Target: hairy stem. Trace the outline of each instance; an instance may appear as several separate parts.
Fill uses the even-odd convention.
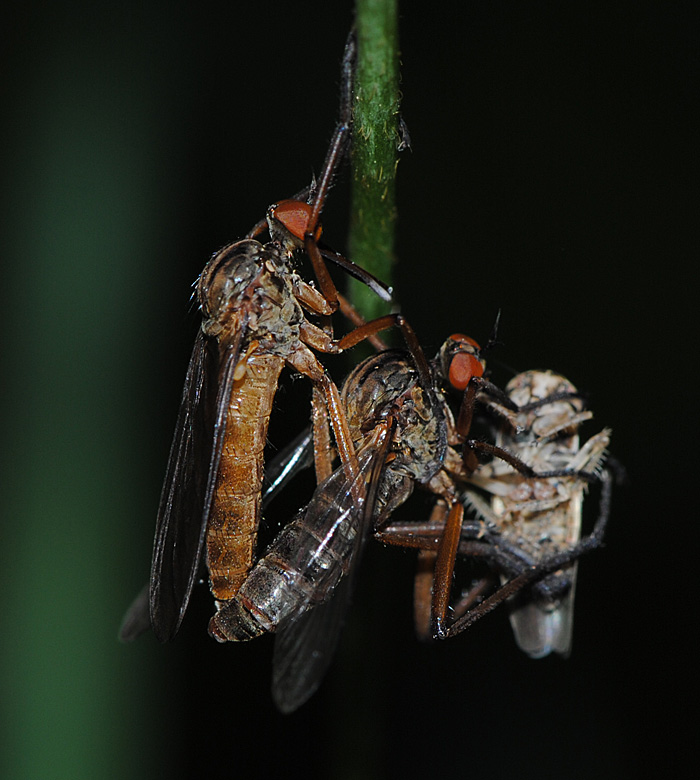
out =
[[[388,284],[392,283],[396,215],[395,186],[399,139],[399,88],[397,0],[356,0],[356,24],[358,39],[358,59],[355,85],[354,126],[352,161],[352,209],[349,242],[350,256],[354,261]],[[349,292],[351,300],[365,318],[372,319],[387,312],[387,305],[363,285],[352,281]]]

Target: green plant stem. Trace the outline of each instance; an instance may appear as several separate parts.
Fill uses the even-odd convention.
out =
[[[349,242],[350,258],[390,286],[394,262],[394,239],[396,218],[395,181],[397,162],[399,102],[398,32],[397,27],[397,0],[356,0],[356,24],[358,39],[358,59],[355,86],[354,125],[352,160],[352,207]],[[387,312],[388,306],[366,287],[353,281],[349,290],[350,299],[366,319],[371,319]]]

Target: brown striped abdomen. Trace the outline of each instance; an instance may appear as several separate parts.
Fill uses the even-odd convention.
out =
[[[207,557],[211,592],[218,601],[230,600],[241,586],[254,562],[256,538],[260,515],[260,497],[264,466],[263,456],[271,410],[279,376],[285,361],[281,356],[253,353],[247,357],[245,376],[235,383],[232,391],[214,496],[207,529]]]

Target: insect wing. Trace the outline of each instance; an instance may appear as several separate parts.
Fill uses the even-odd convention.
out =
[[[573,636],[574,602],[578,563],[574,562],[566,571],[566,577],[570,584],[568,592],[559,600],[552,602],[535,600],[518,605],[511,611],[510,621],[516,643],[520,649],[533,659],[543,658],[553,652],[566,657],[570,656]],[[587,483],[573,479],[569,488],[570,498],[562,506],[552,511],[550,523],[559,524],[566,529],[568,546],[574,547],[580,541],[583,506],[583,497]],[[568,466],[573,471],[596,473],[602,467],[610,437],[610,431],[606,429],[590,439],[571,459]],[[494,499],[494,504],[498,507],[498,499]]]
[[[351,578],[345,576],[335,589],[330,600],[309,609],[291,622],[284,623],[276,633],[273,655],[272,690],[273,699],[280,712],[287,714],[293,712],[305,703],[317,690],[331,662],[344,624],[352,593]]]
[[[278,709],[284,713],[291,713],[307,701],[318,688],[332,660],[352,597],[356,574],[363,547],[370,530],[375,507],[379,483],[382,476],[391,435],[385,430],[376,447],[366,449],[360,459],[359,473],[352,477],[348,476],[349,467],[341,467],[318,488],[307,510],[307,516],[317,511],[315,504],[321,509],[328,496],[336,495],[335,509],[320,512],[331,515],[319,524],[319,529],[337,525],[337,518],[329,524],[331,517],[340,518],[344,513],[351,512],[351,521],[355,530],[352,547],[343,564],[342,578],[324,602],[298,611],[295,617],[282,623],[276,633],[273,657],[272,695]]]
[[[133,641],[147,631],[151,627],[149,610],[149,584],[145,584],[128,609],[124,617],[118,635],[121,642],[129,642]]]
[[[264,510],[298,473],[312,466],[314,462],[313,443],[313,435],[310,427],[307,427],[288,444],[278,452],[265,468],[264,485],[262,493],[262,507]]]
[[[220,460],[235,369],[243,331],[238,331],[219,366],[216,345],[208,341],[200,330],[195,342],[187,373],[182,399],[159,506],[152,563],[149,600],[151,623],[158,641],[169,641],[177,632],[182,621],[200,565],[202,551]]]
[[[534,601],[530,601],[516,608],[510,615],[510,621],[516,643],[520,649],[533,659],[543,658],[553,652],[568,658],[572,644],[576,561],[567,572],[571,585],[570,591],[555,605],[540,604]]]
[[[201,556],[202,514],[206,473],[201,474],[203,453],[211,447],[212,432],[206,411],[208,389],[209,357],[205,338],[201,330],[197,336],[188,368],[179,412],[160,499],[154,542],[149,599],[151,620],[154,632],[160,641],[168,641],[177,632],[187,605]]]
[[[566,594],[555,602],[535,600],[530,600],[519,604],[517,599],[510,613],[509,618],[516,644],[525,654],[534,659],[543,658],[552,653],[556,653],[566,658],[571,654],[573,636],[574,604],[578,563],[576,561],[564,572],[570,586]],[[572,546],[579,542],[581,531],[583,483],[577,494],[573,496],[566,506],[553,512],[564,513],[569,531],[569,542]]]

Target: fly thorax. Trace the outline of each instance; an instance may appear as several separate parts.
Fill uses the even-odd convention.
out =
[[[291,288],[286,283],[279,296],[267,295],[269,288],[263,289],[259,305],[255,309],[249,325],[251,331],[264,349],[271,354],[287,357],[298,345],[300,338],[300,326],[304,319],[304,312],[292,293]]]
[[[418,375],[408,354],[402,350],[387,350],[364,361],[351,372],[342,388],[342,398],[353,440],[357,442],[378,420],[393,416],[396,420],[396,430],[392,447],[394,458],[391,467],[396,473],[425,482],[442,466],[447,446],[447,435],[444,409],[433,400],[433,396],[418,385]]]
[[[443,465],[447,450],[447,428],[443,408],[440,404],[432,405],[428,396],[419,386],[415,385],[404,394],[400,408],[396,439],[397,456],[391,467],[399,473],[404,474],[421,483],[427,483]]]
[[[259,278],[269,254],[263,245],[251,238],[227,246],[215,253],[205,267],[197,282],[197,296],[202,310],[204,331],[209,335],[216,335],[227,319],[233,316],[251,296],[251,291]]]

